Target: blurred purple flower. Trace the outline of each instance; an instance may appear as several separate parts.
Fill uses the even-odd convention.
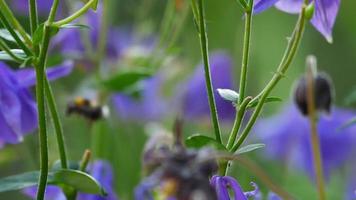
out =
[[[266,145],[266,151],[268,156],[285,162],[295,167],[303,168],[312,177],[314,177],[313,163],[312,158],[310,140],[310,128],[308,119],[302,116],[295,106],[289,105],[279,114],[270,118],[260,120],[256,125],[255,130],[257,137],[261,138]],[[335,108],[332,112],[330,116],[320,116],[318,125],[318,129],[321,146],[321,151],[324,168],[324,172],[326,177],[330,174],[332,170],[340,167],[350,158],[353,148],[355,136],[352,134],[356,132],[356,127],[340,129],[342,125],[350,119],[355,116],[356,113],[349,110]]]
[[[311,20],[312,25],[326,38],[328,42],[332,42],[332,31],[338,12],[340,4],[340,0],[314,0],[315,4],[315,11],[312,19]],[[274,5],[276,8],[285,12],[294,14],[300,12],[303,0],[256,0],[254,3],[254,9],[255,13],[259,13],[269,8]]]
[[[100,183],[107,193],[108,195],[104,197],[98,195],[90,194],[79,193],[77,199],[78,200],[118,200],[118,198],[116,194],[115,193],[113,186],[113,176],[112,169],[109,163],[108,163],[104,161],[98,160],[88,167],[89,168],[88,172]],[[66,200],[66,199],[60,188],[56,186],[48,186],[46,189],[45,199],[48,200]],[[35,187],[26,188],[26,189],[22,191],[28,196],[34,199],[36,198],[36,194],[37,188]]]
[[[85,23],[91,28],[82,30],[78,29],[70,28],[66,29],[62,29],[59,33],[53,40],[53,46],[59,47],[64,55],[75,56],[80,58],[85,57],[84,55],[86,47],[84,38],[87,33],[89,38],[89,45],[93,50],[98,48],[100,29],[101,29],[102,5],[99,3],[97,11],[89,10],[84,17]],[[106,37],[106,51],[105,53],[106,59],[110,59],[116,61],[120,59],[131,51],[135,47],[140,47],[142,51],[144,51],[147,53],[151,51],[154,46],[155,42],[154,37],[150,36],[143,37],[139,37],[133,29],[128,27],[117,28],[109,27]]]
[[[205,118],[209,118],[210,114],[210,110],[208,100],[205,83],[204,68],[201,63],[197,68],[194,74],[183,86],[184,87],[179,89],[182,91],[182,103],[183,113],[184,117],[190,120],[194,119]],[[232,73],[232,61],[230,57],[226,53],[222,52],[214,52],[210,57],[209,61],[210,61],[212,81],[216,102],[219,119],[227,121],[233,120],[235,115],[235,110],[231,102],[228,102],[219,96],[217,89],[220,88],[229,89],[233,88]]]
[[[211,178],[210,184],[211,182],[212,187],[214,187],[218,196],[218,200],[230,200],[229,188],[233,191],[234,198],[232,199],[239,200],[247,200],[252,197],[256,198],[260,198],[260,193],[258,188],[256,184],[255,183],[251,183],[251,184],[255,189],[252,191],[248,192],[244,192],[239,184],[233,177],[227,176],[216,176],[216,175]]]
[[[132,120],[155,121],[162,119],[168,112],[168,103],[164,99],[160,93],[161,88],[163,83],[163,78],[160,73],[152,77],[142,81],[141,80],[142,90],[140,97],[138,98],[131,97],[127,95],[118,93],[113,96],[113,103],[116,110],[119,116],[124,119]]]
[[[1,129],[0,138],[0,147],[7,143],[14,144],[21,142],[23,140],[23,136],[33,131],[37,128],[37,111],[36,104],[30,92],[29,87],[35,85],[35,73],[33,68],[28,68],[20,70],[14,71],[1,61],[0,64],[0,125]],[[47,73],[49,80],[53,80],[68,75],[72,69],[72,65],[67,62],[63,65],[47,69]]]
[[[11,2],[10,4],[12,9],[13,9],[19,14],[24,15],[28,15],[29,10],[28,5],[28,0],[11,0]],[[54,0],[37,0],[37,8],[38,12],[40,15],[45,16],[49,14],[53,1]],[[58,6],[61,7],[61,1]],[[62,8],[58,8],[60,9]]]

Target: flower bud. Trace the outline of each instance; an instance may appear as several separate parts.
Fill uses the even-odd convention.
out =
[[[313,84],[314,100],[315,109],[320,112],[324,112],[329,113],[331,109],[331,106],[333,98],[333,91],[332,82],[329,76],[325,73],[318,73],[316,70],[316,60],[314,56],[309,56],[307,60],[307,65],[310,66],[310,73],[312,73]],[[294,92],[294,101],[300,111],[303,115],[308,115],[308,100],[307,96],[308,86],[307,75],[304,75],[297,81]]]

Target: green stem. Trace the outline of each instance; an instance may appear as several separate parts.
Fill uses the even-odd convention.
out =
[[[231,148],[231,152],[235,152],[239,148],[246,138],[256,121],[261,111],[266,99],[270,93],[276,85],[284,75],[294,58],[298,48],[304,31],[305,25],[305,9],[306,5],[304,4],[294,31],[291,39],[286,50],[286,51],[290,50],[285,61],[286,62],[281,62],[277,72],[274,75],[270,81],[267,85],[259,100],[255,110],[252,115],[236,144]]]
[[[230,134],[226,148],[228,149],[232,148],[233,145],[237,137],[238,132],[241,126],[241,123],[246,110],[246,108],[249,103],[252,99],[252,97],[247,97],[242,103],[237,110],[236,117],[234,123],[233,128]]]
[[[245,98],[245,94],[247,79],[247,70],[249,57],[250,47],[251,28],[252,24],[253,6],[253,0],[250,0],[249,3],[247,10],[246,8],[245,17],[246,17],[245,24],[244,38],[243,47],[242,63],[240,76],[239,93],[239,98],[238,105],[242,104],[242,103]]]
[[[107,38],[109,27],[110,22],[109,21],[108,15],[109,15],[108,11],[109,9],[108,4],[109,4],[108,0],[103,0],[102,3],[102,7],[103,11],[102,12],[100,30],[99,35],[98,46],[98,53],[97,62],[98,67],[100,66],[100,62],[106,52],[107,42]]]
[[[39,116],[39,129],[40,151],[40,166],[41,164],[40,173],[40,177],[38,185],[37,200],[43,200],[47,183],[48,169],[48,146],[46,124],[45,105],[44,101],[45,95],[45,90],[44,86],[45,80],[45,68],[47,57],[47,53],[50,39],[50,35],[49,26],[45,25],[44,28],[44,34],[42,42],[42,46],[39,57],[38,62],[36,66],[36,88],[37,104]]]
[[[21,58],[15,55],[7,45],[3,39],[1,37],[0,40],[0,48],[4,50],[10,57],[14,59],[14,61],[19,62],[17,63],[22,63],[24,60]]]
[[[30,37],[26,32],[22,26],[18,21],[4,0],[0,0],[0,10],[3,12],[7,19],[15,28],[19,33],[24,40],[28,46],[32,46],[32,41]]]
[[[50,84],[47,78],[46,77],[45,84],[45,92],[48,105],[53,121],[57,139],[58,146],[60,157],[61,165],[64,169],[68,168],[67,158],[65,144],[64,139],[63,130],[59,115],[57,109],[56,103],[54,97]]]
[[[215,100],[214,95],[211,78],[210,66],[209,62],[208,53],[208,41],[206,29],[205,15],[204,12],[203,0],[199,0],[198,6],[199,12],[199,32],[201,49],[204,65],[205,78],[208,97],[211,115],[211,118],[214,128],[215,135],[217,142],[222,143],[222,142],[219,123]]]
[[[31,56],[32,56],[32,52],[31,51],[24,43],[20,38],[3,13],[2,9],[1,11],[0,9],[0,20],[15,40],[16,42],[19,46],[25,53],[26,55]]]
[[[37,0],[29,0],[29,6],[30,22],[30,26],[32,35],[34,34],[36,29],[37,29],[38,23],[37,5]]]
[[[317,114],[315,110],[315,96],[313,76],[312,68],[308,68],[307,71],[306,78],[307,76],[307,103],[308,113],[311,131],[311,139],[312,153],[314,164],[314,169],[316,173],[316,179],[318,192],[319,196],[319,200],[324,200],[326,199],[324,182],[323,171],[323,167],[320,149],[320,142],[317,130]]]
[[[52,5],[51,8],[47,22],[48,21],[50,23],[52,23],[54,20],[57,12],[59,1],[60,0],[54,0]]]
[[[71,15],[66,18],[53,23],[53,26],[55,26],[59,27],[63,25],[67,24],[73,21],[81,16],[87,12],[92,6],[92,4],[97,3],[98,0],[90,0],[80,9]]]

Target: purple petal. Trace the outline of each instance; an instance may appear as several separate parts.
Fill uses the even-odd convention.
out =
[[[206,89],[205,82],[204,70],[203,65],[200,65],[194,74],[183,87],[181,90],[183,94],[182,96],[183,110],[185,118],[192,120],[194,119],[209,118],[210,114],[210,110],[208,100]],[[232,104],[226,101],[218,95],[217,88],[227,88],[232,89],[233,85],[231,74],[232,60],[228,55],[222,52],[216,52],[211,55],[210,59],[211,72],[213,88],[216,99],[216,104],[219,116],[223,120],[228,121],[233,119],[235,115],[235,110]]]
[[[278,9],[288,13],[293,13],[291,14],[299,13],[301,10],[303,2],[303,0],[279,0],[275,5]]]
[[[305,117],[302,116],[294,106],[288,105],[280,114],[269,119],[260,120],[255,129],[256,134],[261,138],[266,145],[266,152],[268,156],[290,164],[291,166],[303,169],[312,177],[314,177],[314,169],[311,155],[310,136],[310,129],[308,121]],[[318,130],[320,139],[322,158],[324,166],[324,170],[326,178],[331,172],[331,170],[336,169],[343,165],[350,158],[354,143],[354,136],[352,133],[356,133],[356,127],[351,127],[338,131],[341,125],[356,115],[354,112],[341,109],[334,109],[330,116],[321,116],[318,125]]]
[[[22,91],[20,95],[21,107],[21,129],[23,134],[26,134],[32,132],[37,128],[38,124],[37,125],[38,119],[37,108],[36,103],[33,98],[31,94],[28,90],[27,88],[25,89],[21,89]]]
[[[159,74],[146,80],[142,81],[143,89],[141,97],[138,99],[133,98],[124,94],[119,93],[113,96],[113,102],[117,112],[120,117],[129,120],[133,120],[154,121],[159,120],[167,114],[168,108],[167,102],[165,101],[160,93],[161,85],[162,87],[163,80],[162,76]]]
[[[55,80],[62,77],[69,75],[72,71],[73,67],[74,66],[72,61],[66,61],[59,65],[55,66],[47,69],[46,72],[48,80]],[[27,87],[34,86],[36,83],[36,77],[35,70],[32,68],[28,68],[16,71],[16,76],[18,80],[19,80],[22,87]]]
[[[280,0],[255,0],[254,3],[254,14],[257,14],[262,12],[268,9],[274,5],[275,3],[279,1]]]
[[[59,187],[55,186],[47,186],[46,189],[45,195],[45,199],[50,200],[66,200],[66,199],[65,195],[64,195]],[[33,199],[36,199],[37,187],[38,186],[33,186],[35,187],[30,187],[23,190],[22,191],[23,193]]]
[[[340,0],[315,0],[315,12],[313,17],[311,20],[311,22],[316,29],[325,37],[328,42],[332,43],[332,31],[338,12],[340,4]]]
[[[241,187],[235,179],[231,177],[227,176],[224,177],[224,178],[229,186],[231,187],[234,193],[234,199],[243,200],[248,200],[243,191]]]

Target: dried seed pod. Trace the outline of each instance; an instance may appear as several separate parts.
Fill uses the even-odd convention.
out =
[[[314,104],[317,111],[329,113],[330,112],[333,99],[333,85],[331,80],[329,76],[325,73],[318,73],[316,70],[316,61],[315,57],[309,56],[307,60],[307,66],[309,66],[311,70],[310,70],[313,75],[313,82],[314,100]],[[303,75],[295,84],[294,97],[294,101],[300,111],[303,115],[308,115],[308,103],[307,96],[308,86],[307,75]]]

